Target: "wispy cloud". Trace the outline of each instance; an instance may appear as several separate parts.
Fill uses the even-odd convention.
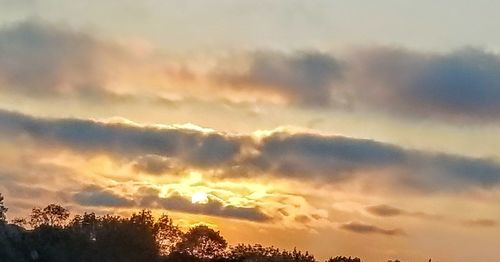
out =
[[[349,223],[343,224],[339,227],[344,230],[349,231],[356,233],[363,234],[378,234],[390,236],[399,236],[407,234],[402,230],[400,229],[385,229],[377,226],[355,222],[351,222]]]
[[[195,99],[218,99],[260,101],[276,96],[280,97],[289,105],[342,110],[368,111],[403,118],[432,119],[451,123],[496,121],[500,115],[500,58],[498,54],[481,49],[467,48],[446,52],[420,52],[401,48],[379,47],[359,49],[337,55],[312,49],[292,52],[261,50],[245,53],[235,53],[224,59],[216,57],[208,58],[204,62],[208,68],[200,71],[187,64],[175,63],[169,66],[165,63],[158,63],[158,54],[139,56],[127,46],[80,31],[32,19],[0,28],[0,74],[1,88],[5,93],[34,98],[74,98],[78,100],[95,102],[144,103],[164,104],[173,100],[165,96],[165,89],[177,97],[191,96]],[[175,84],[180,78],[193,83],[188,86]]]
[[[376,206],[372,206],[366,207],[366,211],[373,215],[383,217],[389,217],[406,216],[418,218],[429,219],[438,219],[442,217],[440,215],[430,214],[425,212],[417,211],[409,211],[398,208],[392,206],[384,205],[374,205]]]
[[[215,216],[261,222],[268,221],[272,218],[265,214],[264,214],[258,207],[241,207],[225,204],[215,198],[209,197],[208,203],[193,203],[188,199],[176,194],[172,195],[167,197],[160,197],[153,195],[143,197],[139,204],[145,207],[151,207],[196,214]]]
[[[490,219],[473,219],[471,220],[467,220],[463,221],[463,225],[469,227],[496,227],[498,223],[497,222],[496,220]]]

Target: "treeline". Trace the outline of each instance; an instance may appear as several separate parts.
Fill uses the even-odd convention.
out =
[[[30,261],[47,262],[211,262],[316,262],[315,257],[307,252],[303,252],[296,250],[289,251],[271,247],[265,247],[258,244],[254,245],[241,245],[229,246],[220,232],[203,225],[195,226],[184,232],[165,214],[156,220],[148,210],[144,210],[127,217],[110,215],[98,216],[93,213],[86,213],[82,215],[76,215],[70,219],[70,212],[62,206],[51,204],[44,208],[34,208],[28,217],[14,219],[8,223],[5,214],[7,210],[3,203],[3,198],[0,193],[0,262],[26,262]],[[342,257],[334,257],[325,262],[361,262],[360,258]]]

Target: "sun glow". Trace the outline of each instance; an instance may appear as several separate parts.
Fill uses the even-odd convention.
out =
[[[196,192],[196,193],[192,195],[192,203],[194,203],[203,204],[208,203],[208,195],[204,192]]]

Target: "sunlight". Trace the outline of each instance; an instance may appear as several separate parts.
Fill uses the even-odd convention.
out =
[[[192,195],[192,203],[194,203],[203,204],[208,203],[208,195],[204,192],[196,192],[196,193]]]

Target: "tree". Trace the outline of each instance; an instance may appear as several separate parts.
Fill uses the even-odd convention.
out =
[[[130,222],[131,223],[138,226],[144,226],[150,229],[152,229],[154,224],[154,219],[151,213],[151,211],[147,210],[142,210],[138,213],[133,213],[129,220]]]
[[[4,198],[0,192],[0,224],[4,224],[6,221],[6,215],[5,215],[8,210],[9,209],[5,207],[4,202]]]
[[[325,262],[361,262],[361,259],[356,257],[354,258],[342,256],[338,256],[334,258],[331,258]]]
[[[50,204],[43,209],[37,208],[33,208],[30,216],[29,223],[34,229],[43,225],[45,226],[58,227],[63,227],[65,222],[69,218],[70,214],[69,211],[65,208],[59,205],[55,204]]]
[[[176,251],[181,253],[185,253],[191,256],[202,259],[211,259],[215,258],[222,257],[227,246],[226,240],[221,236],[219,231],[215,231],[207,226],[203,225],[199,225],[192,228],[183,236],[181,242],[178,243],[176,247]]]
[[[20,217],[16,217],[11,220],[11,223],[20,227],[25,227],[29,225],[29,222],[24,218]]]
[[[69,227],[75,232],[82,234],[89,240],[95,241],[96,231],[99,225],[99,221],[97,216],[93,213],[85,213],[82,215],[77,215],[73,218],[69,224]]]
[[[259,244],[253,245],[246,245],[240,244],[230,248],[230,250],[227,255],[228,261],[235,262],[302,262],[316,262],[315,258],[307,252],[303,253],[294,249],[293,251],[281,250],[277,248],[273,247],[264,247]]]
[[[181,230],[180,230],[178,226],[174,225],[172,219],[168,215],[164,214],[155,222],[154,227],[155,239],[159,248],[161,255],[167,255],[173,251],[174,251],[175,247],[182,239],[183,234]]]
[[[134,214],[129,218],[124,218],[117,216],[113,216],[107,215],[99,218],[99,223],[95,235],[95,240],[92,240],[92,245],[94,249],[94,253],[88,261],[117,261],[124,262],[147,261],[155,261],[158,256],[158,250],[153,231],[153,227],[154,221],[150,211],[143,211]]]

